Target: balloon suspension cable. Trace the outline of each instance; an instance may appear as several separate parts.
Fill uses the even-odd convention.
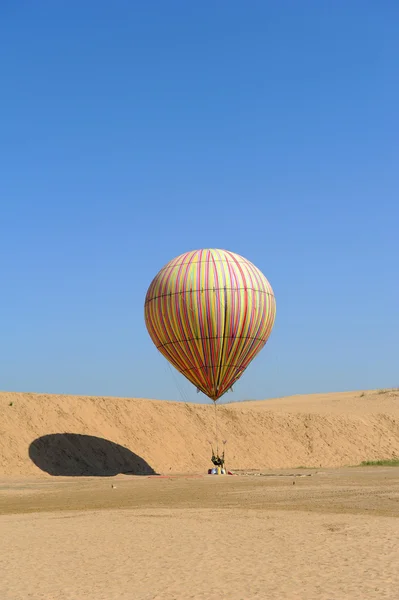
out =
[[[216,452],[218,456],[219,454],[219,449],[218,445],[219,437],[218,426],[218,422],[217,407],[216,402],[214,402],[215,414],[215,430],[216,448]]]
[[[184,390],[180,384],[176,373],[169,363],[167,363],[167,365],[174,381],[174,383],[180,395],[183,402],[188,403],[188,399],[187,395]]]

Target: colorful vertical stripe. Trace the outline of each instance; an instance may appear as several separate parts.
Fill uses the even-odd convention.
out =
[[[276,306],[273,291],[268,281],[258,268],[241,256],[224,250],[207,249],[188,252],[174,259],[161,269],[150,285],[145,300],[145,322],[152,341],[169,362],[202,392],[216,402],[241,376],[248,365],[264,346],[269,338],[275,320]]]

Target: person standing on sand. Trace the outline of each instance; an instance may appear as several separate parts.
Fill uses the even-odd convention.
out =
[[[220,467],[221,470],[225,470],[225,453],[224,449],[223,452],[220,457],[217,451],[216,455],[211,444],[212,452],[212,456],[211,460],[215,467]],[[224,440],[223,445],[227,444]]]
[[[212,463],[217,467],[224,468],[224,451],[220,457],[217,453],[216,456],[213,452],[212,454]]]

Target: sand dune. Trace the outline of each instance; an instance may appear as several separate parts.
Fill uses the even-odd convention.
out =
[[[146,474],[151,473],[186,473],[203,472],[209,467],[210,449],[208,441],[215,439],[215,420],[213,406],[138,399],[64,396],[42,394],[1,392],[0,397],[0,475],[12,476],[69,475],[111,476],[120,473]],[[399,454],[399,390],[360,392],[298,396],[265,401],[236,403],[218,406],[218,427],[220,440],[226,439],[227,467],[233,469],[259,469],[303,466],[328,467],[356,464],[363,460],[389,457]]]

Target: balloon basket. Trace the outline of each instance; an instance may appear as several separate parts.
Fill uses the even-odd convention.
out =
[[[208,470],[208,474],[213,475],[226,475],[226,470],[219,467],[211,469]]]

